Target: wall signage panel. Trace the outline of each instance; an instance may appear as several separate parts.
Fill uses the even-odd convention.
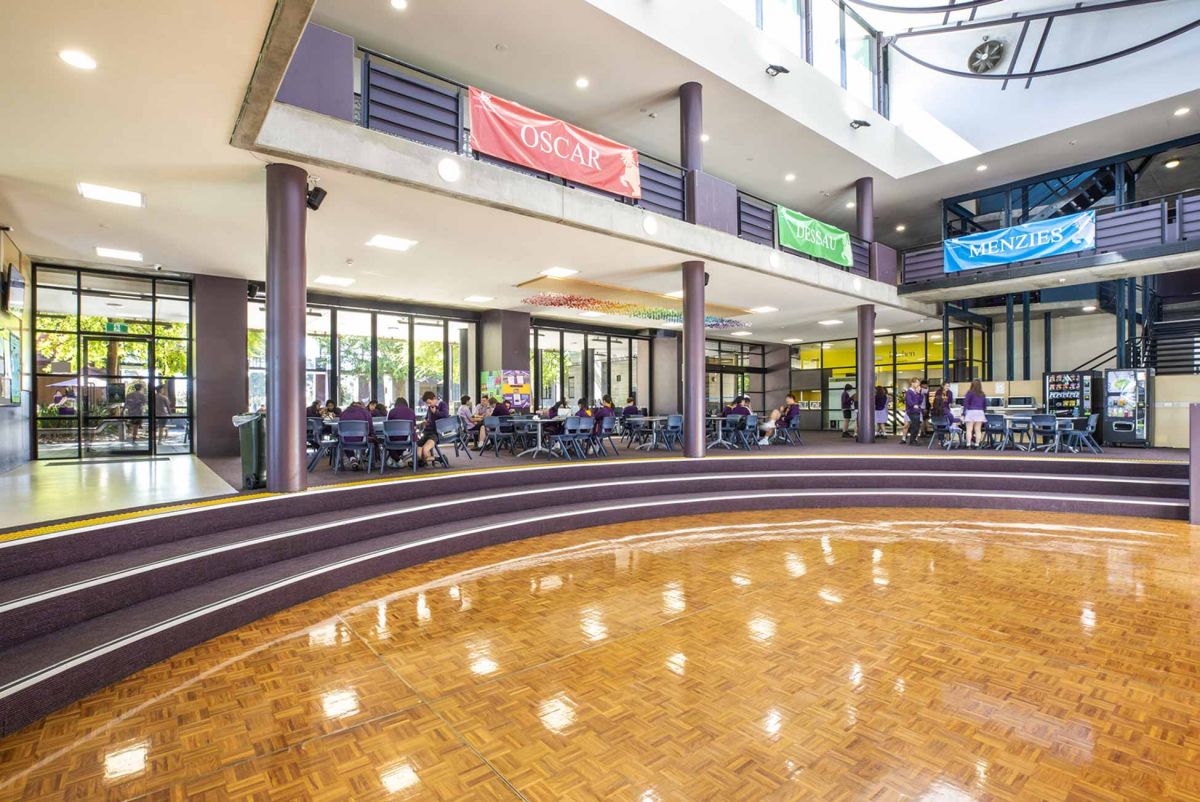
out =
[[[472,87],[469,91],[470,117],[470,145],[472,149],[507,161],[616,194],[636,199],[641,197],[638,150]]]
[[[1082,213],[1033,222],[1000,230],[983,232],[944,241],[944,272],[951,273],[1036,259],[1042,259],[1090,250],[1095,247],[1095,211],[1087,211]]]

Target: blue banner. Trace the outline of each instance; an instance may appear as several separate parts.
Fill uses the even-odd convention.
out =
[[[1081,213],[1034,222],[995,231],[988,231],[944,241],[944,272],[948,273],[1063,255],[1092,249],[1095,245],[1095,215],[1092,210]]]

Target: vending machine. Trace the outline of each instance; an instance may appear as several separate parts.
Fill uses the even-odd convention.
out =
[[[1050,372],[1044,374],[1044,397],[1047,413],[1062,417],[1086,417],[1092,414],[1101,412],[1102,403],[1100,398],[1102,389],[1101,374],[1097,371],[1081,371],[1077,372]]]
[[[1134,445],[1149,446],[1153,439],[1153,422],[1152,371],[1145,369],[1115,369],[1105,371],[1104,382],[1105,390],[1103,440],[1105,445]]]

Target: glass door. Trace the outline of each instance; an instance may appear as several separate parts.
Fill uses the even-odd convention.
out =
[[[155,401],[151,380],[152,348],[150,338],[142,338],[84,335],[82,339],[85,358],[81,380],[82,446],[83,456],[132,455],[147,455],[151,453],[151,441],[154,423]]]

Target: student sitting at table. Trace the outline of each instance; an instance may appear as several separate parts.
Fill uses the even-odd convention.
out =
[[[395,401],[392,408],[387,415],[387,420],[406,420],[413,423],[413,432],[415,438],[416,430],[416,414],[405,397],[398,397]],[[394,464],[398,464],[403,455],[400,451],[389,451],[387,456]]]
[[[436,421],[450,417],[448,407],[444,401],[439,401],[437,395],[432,391],[426,391],[421,399],[427,410],[422,435],[417,447],[418,467],[425,467],[432,458],[433,451],[438,439],[436,428]]]
[[[496,417],[507,417],[513,415],[512,410],[506,399],[502,398],[491,397],[490,400],[492,407],[490,415]],[[481,450],[487,438],[487,431],[481,424],[478,430],[479,435],[476,444],[477,450]]]
[[[591,410],[591,416],[599,421],[599,419],[607,417],[615,417],[616,413],[612,399],[610,395],[606,394],[602,398],[600,404]]]
[[[587,399],[583,398],[580,398],[574,415],[578,417],[591,417],[591,410],[588,408]]]
[[[306,408],[306,417],[315,418],[319,418],[323,417],[323,409],[319,401],[320,400],[314,400],[310,406]]]
[[[554,404],[547,409],[546,416],[547,419],[555,419],[565,414],[567,405],[565,401],[561,399],[554,402]]]
[[[386,417],[388,411],[377,400],[371,399],[366,406],[372,417]]]
[[[787,427],[791,425],[791,421],[799,416],[800,409],[794,395],[790,393],[785,397],[785,403],[779,407],[771,411],[769,419],[759,424],[762,435],[759,445],[769,445],[777,430],[781,427]]]
[[[470,403],[471,399],[469,395],[463,395],[460,400],[460,405],[457,410],[457,416],[465,431],[473,431],[476,425],[473,416],[473,409]]]
[[[340,422],[351,421],[365,421],[368,425],[368,439],[371,435],[372,415],[362,403],[356,400],[351,403],[340,415]],[[341,457],[350,456],[350,470],[359,470],[359,461],[350,451],[346,451]],[[360,442],[359,438],[352,439],[347,437],[346,442]]]
[[[328,418],[335,418],[340,417],[342,413],[342,409],[336,405],[332,399],[328,399],[325,404],[322,414],[323,417]]]
[[[621,412],[621,416],[624,417],[638,416],[642,413],[636,405],[634,397],[631,396],[626,399],[626,405]]]
[[[730,415],[736,415],[747,416],[753,414],[747,405],[749,397],[738,396],[734,401],[734,406],[730,407],[725,414]]]

